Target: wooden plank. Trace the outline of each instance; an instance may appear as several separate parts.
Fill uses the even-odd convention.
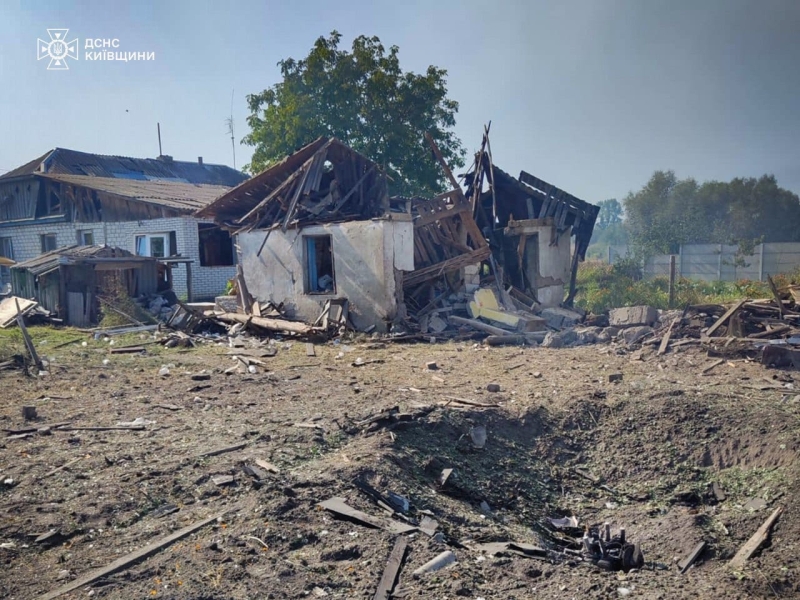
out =
[[[733,568],[742,568],[745,564],[768,538],[772,527],[780,515],[783,511],[783,507],[778,507],[767,519],[756,532],[740,549],[728,564]]]
[[[202,520],[177,531],[140,549],[126,555],[104,567],[90,572],[55,590],[40,596],[38,600],[52,600],[96,581],[125,569],[145,559],[172,544],[186,537],[217,520],[226,514],[224,512]]]
[[[776,286],[772,278],[768,274],[767,279],[772,294],[776,302],[780,314],[781,320],[784,316],[784,307],[783,302],[780,296]]]
[[[458,325],[464,325],[491,335],[501,336],[514,335],[514,332],[487,324],[476,319],[471,319],[455,316],[449,316],[448,321],[453,324]]]
[[[34,363],[39,370],[43,370],[43,365],[36,351],[33,343],[29,335],[25,325],[22,312],[17,298],[14,299],[17,311],[16,319],[24,340],[25,345]]]
[[[127,426],[74,426],[58,427],[55,431],[143,431],[146,429],[145,425],[129,425]]]
[[[780,325],[768,330],[758,333],[749,335],[746,337],[753,339],[766,339],[780,336],[791,331],[792,327],[788,325]]]
[[[706,541],[702,541],[697,544],[683,560],[679,561],[677,565],[680,570],[680,573],[683,574],[694,564],[706,548]]]
[[[661,341],[661,343],[657,353],[658,356],[664,355],[669,347],[670,339],[673,328],[680,319],[679,317],[673,320],[670,324],[668,328]]]
[[[204,458],[218,455],[242,449],[246,447],[248,443],[241,443],[235,445],[215,450],[208,451],[199,455],[198,454],[198,458]]]
[[[307,343],[306,346],[306,356],[311,357],[315,357],[316,355],[315,347],[313,343]]]
[[[408,544],[406,538],[402,537],[398,537],[392,550],[375,594],[372,600],[388,600],[394,588],[398,578],[399,573],[404,561]]]
[[[216,315],[216,319],[228,322],[236,322],[246,324],[252,324],[267,330],[276,331],[285,331],[302,334],[307,334],[311,333],[316,329],[302,322],[289,321],[262,317],[257,317],[233,313],[224,313],[220,315]]]
[[[275,465],[264,460],[260,459],[254,459],[254,463],[258,466],[268,471],[276,474],[280,474],[280,469]]]
[[[355,521],[365,526],[385,530],[397,534],[409,533],[418,529],[414,526],[400,523],[394,520],[378,518],[358,510],[347,505],[343,499],[338,497],[334,497],[318,504],[320,507],[341,517],[348,520]]]
[[[51,476],[63,470],[67,469],[77,463],[84,458],[81,456],[66,463],[42,475],[39,479],[43,479]]]
[[[17,314],[21,308],[23,316],[35,308],[38,304],[38,302],[15,296],[11,296],[0,301],[0,328],[6,328],[15,322]]]
[[[463,197],[463,193],[458,182],[446,162],[441,152],[430,133],[426,132],[424,135],[436,157],[443,169],[454,190],[459,190],[459,197]]]
[[[706,332],[706,336],[711,337],[721,326],[727,322],[729,318],[741,308],[747,301],[747,299],[742,299],[737,302],[714,323]]]
[[[477,249],[468,254],[464,254],[430,266],[415,270],[404,277],[404,287],[408,287],[422,283],[430,279],[436,279],[444,274],[472,264],[476,264],[486,259],[491,255],[490,247],[486,246]]]
[[[702,369],[701,374],[705,374],[709,372],[715,368],[716,367],[725,362],[725,360],[723,359],[718,359],[704,368]]]

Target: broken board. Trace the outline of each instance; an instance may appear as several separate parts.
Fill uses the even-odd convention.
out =
[[[11,296],[0,301],[0,328],[4,329],[16,322],[17,310],[17,302],[19,307],[19,313],[23,316],[32,311],[39,304],[35,301],[29,300],[15,296]]]
[[[350,506],[341,497],[335,497],[320,503],[319,506],[338,516],[347,520],[354,521],[368,527],[380,529],[396,534],[402,534],[416,531],[417,527],[397,522],[390,519],[383,519],[360,511]]]

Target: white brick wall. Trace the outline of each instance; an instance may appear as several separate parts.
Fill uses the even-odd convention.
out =
[[[236,267],[200,267],[198,228],[199,221],[191,217],[178,217],[174,218],[127,222],[101,223],[32,223],[9,226],[0,226],[0,237],[12,237],[14,260],[19,262],[31,259],[41,254],[41,244],[40,235],[45,234],[56,234],[58,248],[78,243],[77,230],[92,230],[95,244],[105,244],[122,248],[135,253],[135,235],[145,233],[164,233],[172,231],[176,232],[177,252],[184,257],[194,260],[191,266],[193,294],[195,300],[212,298],[225,292],[226,282],[235,276]],[[177,296],[185,298],[187,294],[186,269],[185,264],[173,268],[173,286]]]

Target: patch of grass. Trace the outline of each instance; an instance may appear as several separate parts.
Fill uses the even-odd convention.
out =
[[[738,466],[722,470],[718,474],[718,481],[727,496],[739,503],[744,503],[750,498],[761,498],[768,502],[785,492],[787,488],[787,481],[784,472],[779,468],[770,469],[764,468],[743,468]]]

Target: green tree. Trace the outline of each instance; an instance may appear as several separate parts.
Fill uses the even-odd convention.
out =
[[[755,244],[762,242],[800,242],[800,198],[795,194],[779,187],[774,176],[766,175],[759,178],[736,178],[729,182],[712,181],[699,184],[693,179],[678,180],[673,171],[657,171],[642,189],[627,196],[625,200],[626,225],[635,254],[640,258],[659,253],[675,253],[681,244],[698,243],[729,244],[739,245],[742,254],[751,254]]]
[[[600,209],[595,227],[595,229],[604,230],[613,225],[622,223],[622,217],[623,211],[622,206],[617,199],[608,199],[598,203]]]
[[[424,138],[424,133],[429,131],[452,169],[464,166],[464,149],[453,131],[459,103],[447,97],[445,70],[430,65],[424,74],[401,71],[397,46],[390,47],[388,54],[378,37],[359,36],[352,42],[352,51],[340,50],[341,35],[334,30],[329,37],[318,38],[308,56],[300,60],[289,58],[279,61],[283,81],[259,93],[247,96],[250,114],[247,120],[251,130],[242,142],[255,147],[252,162],[244,168],[256,173],[319,136],[335,137],[377,162],[390,178],[390,190],[393,194],[414,195],[430,195],[443,191],[448,185]]]

